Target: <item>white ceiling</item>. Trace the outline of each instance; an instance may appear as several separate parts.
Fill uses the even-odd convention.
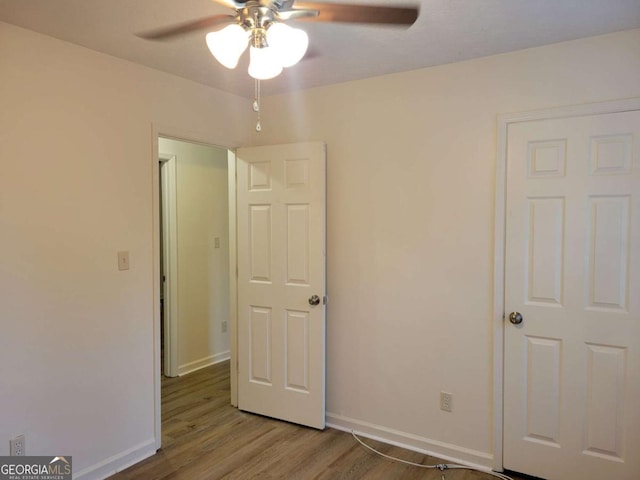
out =
[[[432,66],[590,36],[640,27],[640,0],[413,0],[347,0],[354,4],[395,5],[420,4],[421,12],[416,24],[409,29],[305,22],[298,24],[309,33],[311,56],[274,79],[262,83],[263,94],[272,94]],[[253,95],[253,84],[246,71],[247,64],[246,53],[237,69],[232,71],[220,66],[209,53],[204,41],[204,31],[170,41],[154,42],[138,38],[133,34],[220,13],[229,14],[234,12],[209,0],[0,0],[0,20],[205,84],[246,97]]]

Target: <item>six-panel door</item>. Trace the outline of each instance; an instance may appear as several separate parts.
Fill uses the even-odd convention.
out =
[[[605,478],[634,480],[640,476],[640,111],[517,123],[509,126],[507,158],[507,208],[505,298],[506,314],[519,311],[524,319],[520,325],[505,323],[504,467],[551,480],[587,480]]]
[[[314,305],[313,296],[323,299],[325,295],[325,152],[322,142],[238,149],[237,154],[238,277],[238,331],[239,361],[238,400],[240,409],[322,429],[325,423],[325,306],[323,300]]]

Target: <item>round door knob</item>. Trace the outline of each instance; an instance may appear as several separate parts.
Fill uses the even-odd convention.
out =
[[[320,303],[320,299],[318,295],[313,295],[308,299],[308,303],[312,306],[315,306],[319,304]]]
[[[521,324],[523,322],[523,318],[521,314],[518,312],[511,312],[509,316],[509,320],[512,324],[517,325]]]

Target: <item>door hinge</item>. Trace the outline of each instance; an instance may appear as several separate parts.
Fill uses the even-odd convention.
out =
[[[327,295],[323,296],[323,305],[326,305],[328,301],[328,297],[326,296]]]

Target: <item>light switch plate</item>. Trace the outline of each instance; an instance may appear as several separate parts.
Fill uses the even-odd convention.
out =
[[[129,270],[130,265],[129,258],[129,252],[127,251],[119,251],[117,255],[118,257],[118,269],[121,271],[125,270]]]

